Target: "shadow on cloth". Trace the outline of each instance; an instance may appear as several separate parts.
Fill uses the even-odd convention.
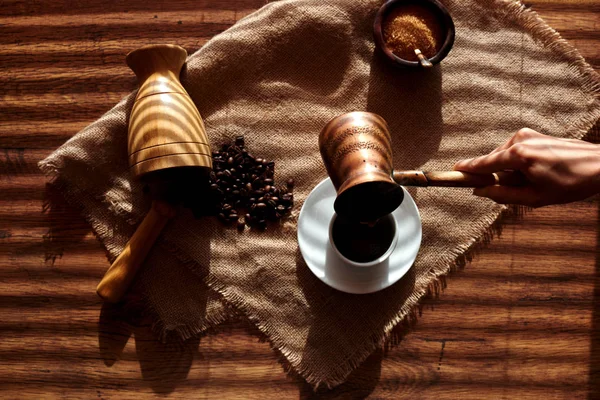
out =
[[[280,29],[273,29],[263,36],[257,38],[250,44],[245,41],[227,41],[227,48],[222,48],[220,42],[213,44],[214,52],[221,57],[227,57],[227,68],[220,62],[205,63],[202,67],[204,75],[212,78],[194,86],[190,81],[188,68],[195,69],[195,61],[185,65],[181,73],[181,80],[204,118],[208,118],[238,98],[240,86],[254,93],[264,106],[279,107],[288,90],[281,87],[296,88],[314,98],[325,98],[338,90],[349,66],[353,47],[351,31],[346,35],[341,35],[339,30],[346,30],[349,25],[346,15],[341,14],[331,15],[321,15],[323,5],[313,9],[309,8],[300,10],[296,15],[291,15],[288,9],[282,8],[274,12],[271,18],[282,22],[277,24],[278,28],[285,26],[283,36]],[[266,86],[270,92],[268,96],[263,95]],[[324,68],[323,59],[328,59],[328,63]],[[283,21],[289,21],[284,26]],[[257,53],[257,48],[262,50]]]
[[[349,358],[340,352],[346,350],[335,343],[342,343],[348,348],[355,349],[366,343],[382,344],[385,326],[393,317],[398,309],[412,294],[415,282],[415,275],[413,267],[397,282],[388,288],[375,293],[361,295],[349,294],[333,289],[318,279],[310,270],[298,250],[296,256],[296,268],[298,280],[312,313],[312,323],[309,330],[302,357],[302,364],[311,366],[319,380],[332,379],[330,371],[318,370],[318,365],[330,365],[321,362],[323,358],[338,358],[340,363]],[[331,390],[319,388],[315,391],[305,381],[301,385],[302,398],[335,396],[335,394],[353,392],[351,398],[363,398],[373,391],[379,380],[383,351],[379,348],[374,351],[368,346],[361,351],[369,352],[368,356],[358,369],[350,374],[343,384]],[[387,315],[374,317],[377,313],[386,313]]]
[[[367,110],[383,117],[388,124],[392,140],[393,167],[397,170],[410,170],[419,169],[430,159],[435,155],[438,150],[444,130],[442,112],[442,64],[435,65],[431,70],[415,69],[402,69],[391,65],[375,51],[371,63],[371,68],[367,101]],[[409,188],[410,195],[416,200],[417,192],[416,188]]]

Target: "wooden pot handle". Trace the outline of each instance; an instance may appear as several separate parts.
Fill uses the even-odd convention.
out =
[[[175,214],[175,209],[167,203],[162,201],[154,201],[150,210],[129,241],[122,252],[112,264],[97,287],[96,291],[99,296],[107,302],[114,303],[119,302],[128,289],[144,260],[161,232],[168,222]]]
[[[476,174],[457,171],[433,171],[429,172],[419,171],[393,171],[393,177],[394,181],[399,184],[405,186],[418,186],[425,187],[429,186],[446,187],[470,187],[474,188],[494,185],[513,186],[524,186],[529,183],[523,174],[517,171],[503,171],[487,174]]]

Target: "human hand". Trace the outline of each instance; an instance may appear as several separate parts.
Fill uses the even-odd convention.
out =
[[[454,167],[455,170],[474,173],[492,173],[505,170],[516,170],[524,174],[530,184],[521,187],[491,186],[474,189],[474,195],[487,197],[501,204],[519,204],[534,207],[572,202],[585,199],[600,192],[600,146],[580,140],[556,138],[544,135],[528,128],[523,128],[504,144],[487,155],[458,162]]]

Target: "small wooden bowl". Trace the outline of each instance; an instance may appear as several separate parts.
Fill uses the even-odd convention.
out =
[[[412,4],[427,7],[436,14],[440,22],[444,25],[443,28],[446,33],[444,42],[437,54],[433,57],[428,59],[434,65],[440,63],[449,53],[454,43],[455,37],[455,28],[453,20],[448,11],[441,3],[436,0],[389,0],[381,6],[375,17],[374,28],[374,37],[376,46],[386,58],[393,64],[397,66],[412,68],[422,68],[421,64],[417,61],[411,61],[403,59],[395,55],[386,45],[383,35],[383,23],[388,15],[397,7]]]

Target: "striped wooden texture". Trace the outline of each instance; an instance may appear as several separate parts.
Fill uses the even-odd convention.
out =
[[[286,375],[268,344],[260,340],[256,330],[240,322],[229,322],[211,334],[180,347],[155,343],[147,325],[128,326],[118,312],[103,308],[93,290],[108,266],[102,250],[85,223],[66,207],[42,213],[46,180],[38,171],[36,163],[135,88],[136,79],[123,62],[126,51],[149,43],[172,42],[182,45],[191,53],[216,34],[264,4],[266,0],[181,0],[153,2],[136,0],[62,2],[54,0],[3,0],[0,9],[0,258],[0,398],[195,398],[284,399],[333,398],[538,399],[600,398],[600,349],[599,206],[597,200],[530,211],[521,221],[509,221],[502,234],[465,269],[453,274],[440,298],[426,302],[418,323],[390,350],[373,354],[340,388],[314,393],[302,380]],[[595,68],[600,68],[600,0],[533,0],[526,2],[575,45]]]

